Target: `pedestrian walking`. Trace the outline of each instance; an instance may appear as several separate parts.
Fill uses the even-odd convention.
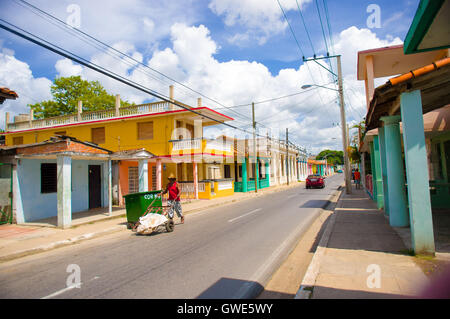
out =
[[[361,177],[360,173],[358,169],[356,169],[354,173],[354,177],[355,185],[356,189],[359,189],[361,186]]]
[[[163,194],[169,193],[168,203],[171,208],[169,212],[169,216],[173,217],[174,215],[174,209],[177,214],[180,219],[181,217],[181,223],[184,224],[184,217],[182,213],[182,209],[180,201],[180,197],[181,193],[178,187],[178,183],[176,182],[176,178],[172,172],[168,177],[169,181],[169,182],[163,192]]]

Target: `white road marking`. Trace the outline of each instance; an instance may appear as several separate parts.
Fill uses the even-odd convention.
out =
[[[263,209],[259,208],[258,208],[245,214],[235,218],[229,220],[228,222],[232,222],[236,220],[246,216],[257,212]]]
[[[60,290],[53,293],[47,296],[40,298],[43,299],[49,299],[64,293],[74,288],[81,288],[81,285],[84,283],[80,283],[78,284],[72,285]],[[101,277],[95,276],[95,277],[88,281],[89,282],[97,279]]]
[[[298,194],[293,194],[287,197],[289,199],[293,197],[296,197],[297,195]]]

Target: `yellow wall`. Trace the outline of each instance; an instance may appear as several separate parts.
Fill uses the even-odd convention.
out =
[[[171,138],[171,134],[174,126],[174,115],[159,117],[150,117],[135,119],[126,119],[115,121],[106,121],[97,123],[89,124],[67,126],[48,128],[26,132],[14,133],[10,133],[6,134],[6,145],[13,145],[13,137],[19,136],[23,136],[23,144],[29,144],[44,141],[55,135],[56,132],[65,131],[67,135],[75,137],[82,141],[92,141],[91,132],[91,128],[105,127],[105,143],[99,144],[99,146],[113,151],[143,148],[157,155],[166,155],[170,154],[170,146],[168,142]],[[137,140],[137,123],[153,121],[153,139],[141,140]]]

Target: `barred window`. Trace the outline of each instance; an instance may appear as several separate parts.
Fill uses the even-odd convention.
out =
[[[57,192],[57,164],[55,163],[42,163],[41,166],[41,193],[52,193]]]
[[[139,184],[138,171],[138,167],[129,167],[128,170],[128,180],[129,190],[128,188],[129,194],[139,192]]]

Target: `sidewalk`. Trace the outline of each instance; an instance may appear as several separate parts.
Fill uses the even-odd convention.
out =
[[[56,218],[50,219],[36,223],[30,223],[18,225],[12,224],[0,225],[0,263],[29,255],[34,254],[77,243],[81,241],[87,240],[121,231],[132,231],[127,229],[126,222],[126,209],[114,208],[112,216],[109,216],[100,209],[98,214],[82,216],[79,218],[74,218],[72,227],[64,230],[55,227],[56,222]],[[193,200],[182,203],[183,211],[184,216],[195,212],[253,198],[267,194],[284,190],[288,188],[297,187],[304,184],[300,182],[295,182],[288,185],[280,185],[258,190],[258,193],[253,192],[245,193],[236,193],[231,196],[206,200]]]
[[[383,212],[377,209],[376,205],[363,190],[353,188],[352,194],[348,195],[343,191],[334,211],[325,227],[324,231],[314,255],[295,298],[300,299],[318,299],[341,298],[349,299],[362,298],[408,298],[420,295],[424,286],[429,283],[429,279],[415,261],[416,257],[408,256],[408,251],[399,235],[390,225]]]

